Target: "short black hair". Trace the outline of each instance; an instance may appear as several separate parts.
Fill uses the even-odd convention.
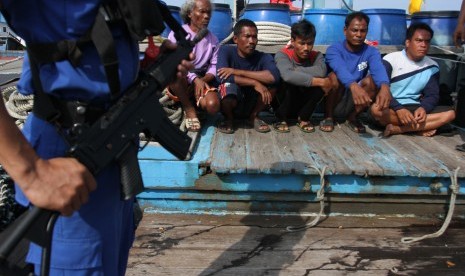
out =
[[[316,36],[316,30],[314,25],[310,22],[305,19],[303,19],[291,25],[291,38],[293,39],[297,39],[295,38],[299,37],[303,39],[310,39],[314,40]]]
[[[346,29],[354,19],[365,20],[367,24],[368,27],[370,20],[370,19],[365,13],[358,11],[360,12],[356,12],[350,13],[346,16],[345,23],[345,24]]]
[[[427,24],[423,22],[414,22],[416,23],[411,23],[406,32],[406,40],[411,40],[415,32],[420,29],[420,30],[424,30],[428,31],[431,35],[431,38],[433,38],[434,32],[431,27]]]
[[[241,20],[237,21],[233,29],[233,34],[236,36],[240,35],[241,32],[243,27],[252,27],[256,29],[258,31],[256,24],[251,20],[247,19],[239,19]]]

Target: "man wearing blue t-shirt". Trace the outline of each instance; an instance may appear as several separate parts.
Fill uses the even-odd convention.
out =
[[[327,49],[326,56],[326,60],[329,67],[332,71],[329,76],[333,84],[333,89],[327,98],[325,108],[325,118],[320,124],[320,130],[329,132],[334,130],[334,117],[338,117],[347,118],[348,125],[354,132],[363,133],[366,131],[364,125],[358,120],[357,115],[371,105],[374,101],[383,109],[388,108],[391,97],[389,86],[389,80],[383,66],[381,56],[378,50],[371,46],[365,44],[369,21],[369,17],[365,14],[361,12],[355,12],[348,15],[345,21],[344,34],[346,38],[343,42],[339,42],[332,45]]]
[[[438,128],[454,120],[455,116],[454,110],[449,106],[437,106],[439,99],[439,67],[437,63],[427,56],[431,40],[434,34],[432,29],[425,23],[411,24],[407,31],[404,50],[388,54],[384,57],[384,61],[391,83],[391,89],[393,97],[390,104],[390,109],[383,110],[375,103],[371,108],[371,112],[373,116],[381,125],[386,126],[384,133],[385,136],[410,132],[424,136],[433,136]]]
[[[253,21],[246,19],[242,19],[237,22],[233,29],[234,34],[233,39],[237,46],[225,46],[221,47],[218,55],[217,70],[217,79],[220,84],[219,88],[221,99],[221,111],[226,119],[219,123],[218,130],[224,133],[230,134],[234,132],[233,122],[234,118],[242,118],[247,119],[248,125],[259,132],[269,132],[270,128],[264,121],[258,118],[258,113],[268,104],[270,104],[275,94],[277,84],[280,78],[279,72],[272,56],[268,54],[255,50],[258,40],[257,36],[258,32],[256,25]]]

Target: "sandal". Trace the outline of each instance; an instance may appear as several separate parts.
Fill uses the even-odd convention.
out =
[[[201,128],[201,125],[199,119],[195,117],[196,118],[186,118],[185,121],[186,129],[191,132],[199,132]]]
[[[301,131],[307,133],[311,133],[315,131],[315,127],[313,125],[310,121],[298,121],[297,125]]]
[[[224,121],[220,121],[217,126],[218,131],[219,131],[226,134],[232,134],[234,133],[233,122],[229,120],[222,120]]]
[[[262,133],[266,133],[270,131],[270,128],[267,123],[266,123],[262,120],[258,118],[256,118],[253,120],[253,124],[251,121],[247,121],[247,125],[250,127],[253,127],[257,132]]]
[[[327,118],[323,120],[322,120],[319,125],[319,129],[324,132],[330,132],[334,131],[334,122],[332,118]]]
[[[286,121],[281,121],[273,124],[273,126],[274,130],[280,133],[286,133],[290,132],[289,126],[288,125]]]
[[[364,125],[358,120],[356,120],[352,122],[351,121],[347,121],[347,125],[349,128],[350,129],[356,133],[362,134],[360,133],[366,133],[366,129]]]

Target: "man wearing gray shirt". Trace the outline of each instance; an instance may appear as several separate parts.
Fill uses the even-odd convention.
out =
[[[288,119],[297,119],[297,126],[304,132],[309,133],[314,131],[315,129],[310,119],[317,105],[331,89],[331,81],[326,77],[327,69],[322,53],[313,50],[313,46],[316,34],[315,26],[307,20],[302,20],[292,25],[291,30],[291,41],[290,45],[285,47],[275,55],[275,61],[281,75],[283,81],[279,91],[283,97],[283,99],[276,112],[276,116],[278,120],[274,125],[274,129],[279,132],[289,132]]]

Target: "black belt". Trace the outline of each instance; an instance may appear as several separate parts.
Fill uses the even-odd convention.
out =
[[[33,108],[33,112],[37,117],[55,124],[62,128],[70,128],[78,124],[82,125],[85,124],[91,125],[96,121],[106,112],[105,108],[80,101],[67,101],[58,99],[52,96],[49,96],[54,104],[57,113],[55,114],[54,118],[50,118],[50,113],[45,110],[44,108],[40,108],[38,104],[34,104]]]

